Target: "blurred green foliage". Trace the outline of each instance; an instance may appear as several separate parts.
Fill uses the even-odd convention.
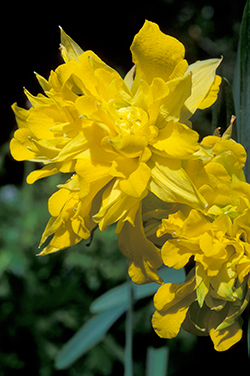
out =
[[[103,341],[82,358],[65,371],[55,371],[54,364],[56,355],[63,345],[92,315],[89,308],[93,300],[105,292],[127,280],[127,261],[118,250],[114,227],[101,234],[96,230],[91,246],[87,246],[87,241],[54,255],[36,257],[40,236],[48,218],[47,200],[63,176],[56,176],[46,180],[42,180],[31,186],[24,184],[20,187],[6,185],[0,189],[0,201],[1,205],[0,218],[0,341],[0,376],[31,373],[29,374],[42,376],[59,375],[72,375],[101,376],[123,374],[124,344],[124,316],[116,323]],[[161,346],[167,342],[158,338],[152,330],[150,321],[153,311],[152,298],[146,298],[136,304],[134,320],[134,340],[135,374],[143,375],[145,371],[146,353],[148,346],[154,344]],[[193,346],[196,342],[196,338],[183,333],[174,342],[179,344],[181,352]]]
[[[43,180],[32,186],[24,185],[18,188],[13,185],[7,185],[1,188],[0,193],[1,210],[0,215],[0,298],[1,302],[0,315],[1,341],[0,366],[0,375],[13,374],[18,371],[30,372],[34,375],[54,375],[54,359],[58,349],[90,316],[89,307],[93,299],[111,287],[122,282],[126,279],[126,272],[127,264],[117,248],[117,242],[112,229],[108,230],[101,238],[97,232],[92,244],[88,247],[83,243],[59,254],[41,257],[36,257],[37,248],[42,231],[48,218],[47,201],[61,177],[57,176],[47,180]],[[96,374],[99,365],[92,363],[90,354],[89,361],[89,374]],[[114,345],[110,339],[110,346]],[[102,352],[101,348],[95,351]]]

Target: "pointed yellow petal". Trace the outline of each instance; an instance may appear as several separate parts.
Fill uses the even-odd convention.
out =
[[[209,107],[217,100],[219,89],[221,82],[221,77],[216,75],[214,81],[207,94],[202,101],[199,106],[199,109],[205,109]]]
[[[14,103],[11,107],[15,115],[16,120],[19,128],[27,128],[27,119],[30,113],[30,110],[27,110],[17,106],[17,103]]]
[[[127,85],[130,90],[132,86],[132,84],[133,84],[136,72],[136,67],[134,64],[133,66],[127,73],[124,79],[125,84]]]
[[[51,87],[51,86],[47,80],[46,79],[35,72],[34,72],[39,83],[42,88],[45,92],[48,91],[50,91]]]
[[[42,178],[46,177],[51,176],[58,173],[59,171],[55,163],[43,167],[41,170],[36,170],[31,172],[27,177],[26,180],[28,184],[32,184],[36,181]]]
[[[157,127],[161,129],[167,125],[167,122],[172,120],[177,121],[180,119],[184,104],[187,99],[191,94],[192,89],[191,80],[191,74],[187,74],[180,78],[170,81],[166,83],[166,87],[168,91],[167,95],[162,99],[161,103],[162,103],[159,116],[157,120]]]
[[[61,35],[61,45],[60,47],[62,56],[65,62],[66,63],[70,61],[71,60],[77,60],[78,62],[78,56],[82,54],[84,52],[81,48],[77,43],[73,41],[73,39],[66,34],[63,29],[59,26]]]
[[[54,236],[49,245],[42,250],[37,256],[41,256],[57,252],[63,249],[74,245],[78,243],[82,240],[82,238],[76,235],[72,229],[70,221],[60,227],[56,232]]]
[[[26,96],[30,103],[31,103],[32,107],[34,107],[42,105],[46,105],[53,104],[53,100],[52,102],[50,98],[49,98],[40,93],[36,96],[34,96],[26,89],[24,89],[24,92]]]
[[[149,182],[149,190],[162,200],[166,202],[176,202],[188,204],[192,206],[200,209],[204,209],[206,202],[202,196],[198,192],[186,173],[182,167],[180,161],[172,159],[164,158],[159,156],[153,155],[148,163],[148,164],[151,169],[151,179]]]
[[[215,76],[215,72],[222,59],[209,59],[204,61],[200,61],[190,65],[186,73],[187,75],[190,71],[192,74],[192,93],[190,97],[186,100],[185,104],[188,109],[192,114],[199,108],[203,109],[211,105],[216,100],[220,82],[221,82],[221,78]]]

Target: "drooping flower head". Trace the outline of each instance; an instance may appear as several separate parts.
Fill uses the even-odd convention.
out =
[[[130,274],[136,282],[160,281],[156,271],[162,262],[159,249],[147,240],[142,230],[141,215],[141,202],[150,192],[165,202],[178,202],[184,204],[190,204],[197,209],[202,209],[206,202],[193,183],[182,165],[183,161],[198,159],[201,148],[198,142],[198,134],[190,128],[189,118],[197,109],[208,107],[216,100],[220,78],[214,74],[220,60],[213,59],[189,65],[184,58],[184,47],[178,40],[162,33],[156,24],[147,21],[134,39],[131,48],[134,66],[123,79],[117,72],[106,64],[92,51],[83,52],[79,46],[61,30],[62,41],[61,52],[65,62],[52,72],[47,80],[36,74],[44,93],[35,97],[25,90],[26,95],[32,106],[29,110],[21,109],[14,103],[13,107],[19,128],[15,133],[10,146],[13,157],[18,160],[29,160],[44,163],[44,168],[31,172],[26,181],[31,184],[38,179],[58,173],[72,173],[72,177],[64,184],[58,186],[59,190],[49,199],[49,210],[51,217],[42,236],[41,244],[52,234],[52,240],[40,254],[44,255],[78,243],[82,239],[86,239],[97,224],[103,232],[108,225],[116,222],[122,252],[131,259]],[[127,247],[122,240],[130,232],[131,239],[135,239],[134,230],[137,238],[140,231],[141,241],[145,246],[139,258],[133,247]]]
[[[161,286],[155,296],[155,305],[157,310],[153,317],[153,325],[157,333],[162,337],[171,338],[177,335],[181,326],[186,330],[194,334],[203,335],[210,335],[216,350],[221,351],[226,350],[242,338],[241,320],[241,314],[248,305],[250,297],[250,229],[249,225],[250,211],[250,185],[245,182],[244,174],[242,169],[246,159],[246,154],[243,146],[231,140],[223,139],[215,136],[205,137],[201,144],[209,152],[210,156],[202,161],[187,161],[186,170],[198,190],[208,202],[205,210],[201,211],[186,205],[179,205],[174,212],[164,219],[158,230],[158,237],[168,234],[169,238],[162,247],[162,257],[165,265],[178,269],[188,265],[191,269],[184,284],[167,283]]]

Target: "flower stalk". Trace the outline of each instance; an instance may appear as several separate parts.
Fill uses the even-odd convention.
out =
[[[131,283],[129,283],[129,304],[128,309],[126,313],[125,328],[125,348],[124,369],[124,376],[133,376],[133,309],[134,303],[133,292],[133,288]]]

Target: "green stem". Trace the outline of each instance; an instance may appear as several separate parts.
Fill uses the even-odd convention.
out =
[[[125,349],[125,369],[124,376],[133,376],[133,290],[132,283],[129,283],[129,307],[126,314],[126,321],[125,334],[126,338]]]

